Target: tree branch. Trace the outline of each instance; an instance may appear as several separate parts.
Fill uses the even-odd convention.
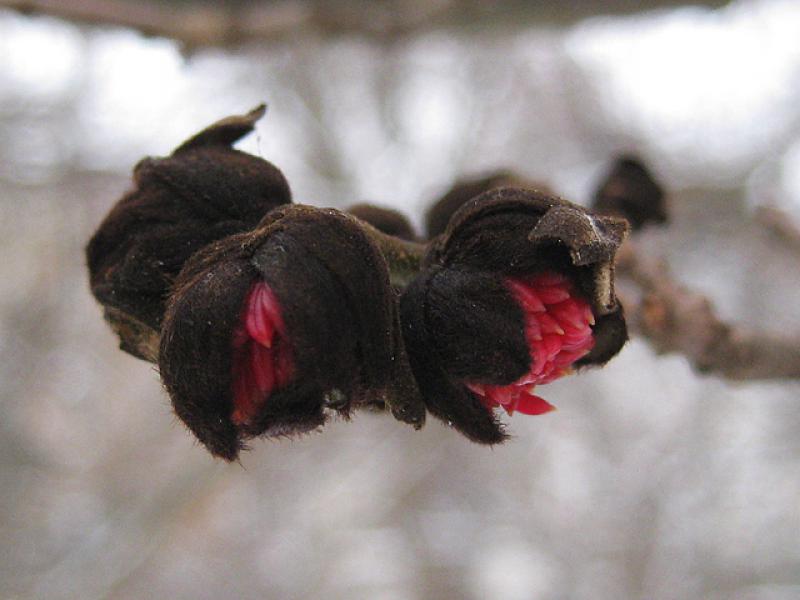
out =
[[[359,224],[370,236],[382,252],[389,268],[390,279],[392,284],[401,287],[406,287],[419,272],[426,248],[425,244],[405,240],[383,233],[368,223],[359,219]]]
[[[794,250],[800,252],[800,231],[792,218],[777,207],[771,206],[761,206],[756,210],[755,217],[758,222],[777,237],[781,241]]]
[[[627,278],[639,288],[641,294],[637,301],[627,297],[623,301],[631,327],[650,342],[659,353],[676,352],[685,355],[698,371],[713,373],[735,380],[800,378],[800,338],[750,330],[724,322],[718,317],[710,300],[698,293],[688,289],[674,279],[664,261],[648,259],[636,245],[635,241],[628,240],[618,255],[617,273],[620,278]]]
[[[185,4],[175,4],[152,2],[134,2],[123,0],[0,0],[0,7],[7,7],[28,14],[43,14],[92,25],[110,25],[135,29],[146,35],[170,38],[183,43],[189,48],[204,46],[223,46],[255,39],[268,39],[287,34],[310,21],[313,14],[305,3],[291,2],[259,3],[248,8],[227,7],[223,4],[217,5],[199,3]]]
[[[405,34],[439,28],[481,25],[487,28],[500,24],[509,29],[537,23],[568,23],[599,14],[624,14],[681,5],[677,0],[607,0],[599,11],[596,2],[586,0],[571,3],[533,2],[522,0],[508,0],[504,2],[484,2],[476,0],[396,0],[385,2],[373,2],[366,0],[341,0],[335,3],[318,0],[289,0],[242,3],[201,1],[176,3],[167,1],[105,0],[0,0],[0,5],[28,14],[43,14],[89,24],[128,27],[149,35],[171,38],[189,47],[238,45],[251,41],[267,41],[297,33],[301,27],[326,34],[356,33],[383,40]],[[725,0],[701,0],[694,3],[713,7],[724,5]]]

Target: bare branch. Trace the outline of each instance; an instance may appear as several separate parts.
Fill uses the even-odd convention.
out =
[[[390,40],[395,36],[437,28],[479,24],[486,28],[499,23],[512,28],[534,23],[569,23],[601,12],[605,14],[621,14],[680,5],[677,0],[607,0],[599,12],[596,2],[584,1],[571,3],[533,2],[518,0],[488,3],[475,0],[395,0],[387,2],[373,2],[365,0],[341,0],[337,2],[290,0],[250,2],[207,2],[175,3],[166,1],[108,0],[0,0],[0,7],[7,7],[28,14],[43,14],[89,24],[128,27],[149,35],[171,38],[191,48],[206,46],[224,46],[256,41],[267,41],[297,33],[302,28],[326,34],[358,33],[382,40]],[[715,7],[723,5],[725,0],[703,0],[695,3]]]
[[[120,26],[138,30],[147,35],[172,38],[190,47],[225,45],[244,42],[254,39],[267,39],[286,34],[309,21],[312,15],[306,4],[298,2],[259,3],[249,8],[235,9],[224,5],[200,4],[174,4],[150,2],[134,2],[123,0],[0,0],[0,7],[8,7],[24,13],[49,15],[87,24]]]
[[[756,220],[776,236],[780,240],[796,251],[800,251],[800,230],[791,217],[778,208],[773,206],[761,206],[756,211]]]
[[[156,1],[138,2],[131,0],[0,0],[0,7],[8,7],[27,14],[45,14],[87,24],[120,26],[138,30],[147,35],[170,38],[182,43],[188,48],[232,45],[255,41],[274,40],[296,33],[301,27],[329,34],[356,32],[377,37],[401,34],[427,25],[430,19],[452,11],[454,0],[439,0],[435,2],[419,0],[408,0],[398,3],[345,2],[331,3],[291,0],[244,3],[225,3],[195,2],[182,4]]]
[[[618,255],[617,272],[619,277],[628,279],[638,287],[641,293],[639,299],[625,298],[624,303],[631,327],[650,342],[659,353],[677,352],[686,356],[699,371],[715,373],[734,380],[800,378],[800,335],[786,336],[754,331],[726,323],[718,317],[710,300],[704,296],[683,286],[673,278],[665,262],[644,257],[634,241],[627,241]]]

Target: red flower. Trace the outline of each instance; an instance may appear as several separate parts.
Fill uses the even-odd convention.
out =
[[[542,414],[553,407],[535,394],[535,387],[570,373],[572,367],[600,366],[617,354],[627,339],[624,315],[614,293],[614,257],[628,229],[624,220],[596,215],[560,198],[532,189],[501,188],[487,191],[464,203],[450,218],[444,233],[430,242],[419,273],[403,291],[400,303],[403,331],[410,362],[429,412],[477,443],[499,444],[509,437],[494,408],[502,407],[509,413]]]
[[[333,411],[346,418],[358,407],[379,404],[387,406],[397,419],[419,427],[424,421],[425,409],[410,367],[401,335],[396,293],[392,287],[386,261],[362,222],[340,211],[295,205],[272,209],[253,231],[230,236],[203,248],[186,262],[172,288],[160,338],[159,371],[176,413],[213,455],[234,461],[248,440],[258,437],[289,437],[319,430]]]
[[[537,385],[549,383],[572,372],[571,365],[588,354],[595,344],[591,326],[596,323],[588,302],[574,295],[574,287],[566,276],[552,272],[546,272],[525,278],[506,278],[506,284],[523,310],[525,334],[531,358],[531,370],[510,385],[497,386],[468,383],[468,387],[479,396],[483,404],[489,409],[502,406],[510,416],[516,411],[536,416],[556,409],[533,391]]]
[[[267,283],[260,281],[253,285],[245,301],[240,326],[234,331],[233,346],[233,364],[232,368],[234,400],[231,421],[236,425],[245,425],[250,423],[275,389],[281,388],[291,379],[295,369],[292,349],[286,337],[286,331],[278,299]]]

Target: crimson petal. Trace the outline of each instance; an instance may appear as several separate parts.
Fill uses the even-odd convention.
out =
[[[541,397],[526,392],[522,392],[517,402],[516,409],[519,413],[530,415],[541,415],[556,410],[556,408]]]

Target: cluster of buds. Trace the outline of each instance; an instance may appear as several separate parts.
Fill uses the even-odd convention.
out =
[[[332,413],[347,417],[359,407],[386,407],[398,420],[420,428],[429,412],[477,443],[494,444],[507,438],[499,413],[543,414],[554,408],[534,390],[583,366],[602,365],[618,352],[627,338],[623,313],[614,293],[613,258],[628,229],[625,220],[598,214],[505,177],[470,182],[446,195],[429,213],[430,239],[420,242],[402,214],[368,205],[356,205],[347,212],[293,204],[287,180],[273,164],[230,147],[252,129],[265,110],[260,106],[248,114],[227,118],[201,131],[165,158],[143,160],[134,170],[134,188],[116,204],[90,242],[87,250],[91,288],[125,351],[156,364],[178,416],[212,454],[233,461],[250,438],[292,436],[320,428]]]

